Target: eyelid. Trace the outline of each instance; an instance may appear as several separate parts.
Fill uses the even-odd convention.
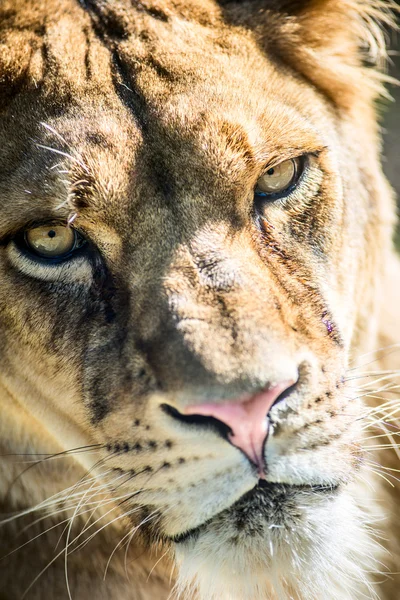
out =
[[[323,151],[327,149],[327,146],[325,146],[320,148],[310,151],[299,152],[297,149],[292,152],[278,156],[273,157],[265,164],[264,164],[261,172],[258,178],[266,174],[266,173],[270,168],[274,168],[286,161],[291,160],[301,159],[305,161],[309,161],[310,159],[319,157]]]
[[[254,190],[254,201],[256,204],[256,209],[262,219],[263,217],[263,211],[268,209],[268,211],[282,211],[282,209],[291,209],[297,212],[300,210],[316,196],[324,178],[324,169],[317,159],[319,154],[313,153],[309,153],[302,172],[296,184],[288,188],[283,194],[269,195],[258,195]]]
[[[20,248],[13,239],[8,245],[6,249],[8,259],[13,268],[20,273],[33,279],[51,282],[64,282],[68,280],[89,285],[93,282],[93,270],[91,262],[84,255],[80,254],[73,255],[69,260],[62,260],[58,263],[42,259],[39,256],[34,258]]]
[[[87,247],[90,242],[85,234],[80,231],[77,227],[71,227],[74,232],[76,240],[74,247],[71,251],[59,256],[49,257],[42,256],[31,248],[26,240],[27,232],[37,228],[44,227],[49,228],[57,226],[67,227],[66,219],[40,219],[27,223],[15,233],[4,240],[4,245],[7,256],[13,267],[19,271],[33,278],[49,281],[56,281],[61,277],[68,276],[67,271],[71,269],[77,271],[74,276],[71,270],[71,279],[76,280],[81,280],[83,271],[87,271],[84,280],[88,282],[88,273],[87,269],[92,270],[91,262],[86,251]],[[87,264],[83,270],[83,263]]]
[[[63,215],[55,216],[55,215],[30,218],[18,223],[13,223],[4,233],[0,233],[0,244],[5,245],[18,236],[23,232],[39,227],[48,226],[68,226],[68,219],[72,212],[69,210],[68,214],[64,211],[59,211],[64,213]],[[85,237],[85,233],[79,226],[79,225],[75,219],[70,225],[84,237]]]
[[[51,218],[49,219],[42,219],[31,221],[17,231],[16,235],[22,232],[26,232],[40,227],[51,227],[56,226],[65,227],[69,227],[73,229],[82,235],[83,235],[76,226],[75,223],[70,223],[64,218]]]
[[[295,161],[296,159],[305,160],[308,155],[309,154],[302,154],[304,155],[299,155],[293,156],[286,158],[281,158],[271,159],[264,167],[262,172],[260,176],[261,176],[265,175],[268,171],[269,169],[274,168],[288,161],[294,160]]]

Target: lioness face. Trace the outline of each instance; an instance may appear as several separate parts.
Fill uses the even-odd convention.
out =
[[[1,126],[0,301],[2,376],[8,391],[38,417],[64,448],[99,443],[99,452],[91,463],[86,453],[75,457],[88,468],[95,467],[118,495],[130,493],[125,505],[135,525],[142,521],[150,539],[174,543],[188,575],[224,555],[219,573],[236,571],[232,586],[249,566],[269,581],[290,555],[293,573],[329,544],[323,540],[334,530],[345,545],[353,514],[346,485],[354,479],[360,460],[359,404],[345,380],[351,349],[360,343],[359,323],[367,318],[372,301],[365,274],[366,265],[374,265],[377,239],[371,228],[382,212],[376,192],[380,178],[371,142],[374,132],[353,106],[339,106],[324,90],[268,47],[268,22],[277,32],[284,22],[280,11],[222,9],[210,1],[133,6],[82,3],[82,7],[65,0],[48,27],[48,52],[39,58],[38,48],[27,62],[24,84],[7,100]],[[302,559],[294,559],[301,546]]]

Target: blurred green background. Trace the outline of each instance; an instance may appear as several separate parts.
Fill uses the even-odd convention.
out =
[[[393,102],[385,103],[382,125],[383,129],[383,167],[386,174],[397,194],[398,215],[400,215],[400,110],[400,86],[389,85],[389,92],[393,98]],[[390,48],[389,53],[390,59],[389,70],[389,74],[400,81],[400,32],[392,32],[389,36],[389,44]],[[397,227],[395,239],[397,248],[400,252],[400,221]]]

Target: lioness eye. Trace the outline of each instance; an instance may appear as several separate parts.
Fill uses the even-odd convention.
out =
[[[25,243],[29,250],[40,257],[47,258],[59,258],[64,257],[69,254],[78,247],[78,233],[72,228],[67,226],[57,225],[51,225],[47,226],[41,226],[30,229],[25,232]]]
[[[255,190],[255,194],[261,196],[282,196],[283,193],[288,191],[297,181],[301,174],[302,159],[300,157],[284,161],[275,166],[270,168],[258,179]]]

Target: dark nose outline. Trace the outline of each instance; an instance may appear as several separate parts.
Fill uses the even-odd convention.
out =
[[[294,380],[287,380],[269,387],[260,392],[233,400],[189,405],[183,409],[182,413],[168,405],[162,405],[169,415],[184,422],[194,423],[203,427],[212,425],[218,432],[234,446],[241,450],[251,463],[256,466],[259,479],[265,479],[264,447],[269,433],[269,424],[268,415],[272,407],[285,398],[297,384]]]

